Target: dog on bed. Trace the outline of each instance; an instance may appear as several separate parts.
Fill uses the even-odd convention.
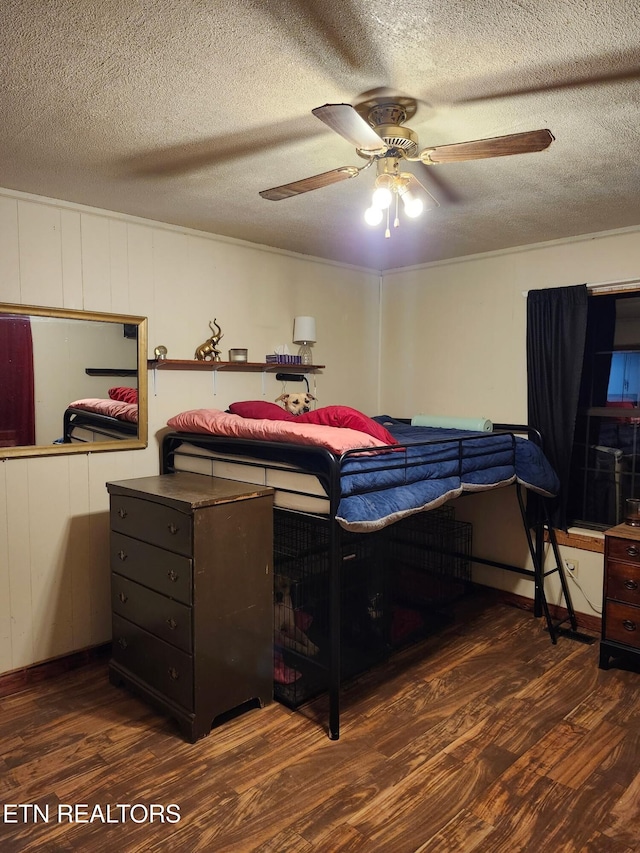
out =
[[[296,614],[292,603],[290,581],[286,576],[276,574],[274,580],[274,639],[276,644],[283,648],[290,649],[307,656],[313,656],[317,654],[319,649],[296,623]]]
[[[316,399],[312,394],[308,393],[285,393],[280,395],[274,402],[281,402],[285,410],[294,415],[300,415],[310,411],[310,404]]]

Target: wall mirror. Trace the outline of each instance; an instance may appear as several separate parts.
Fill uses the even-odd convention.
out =
[[[140,317],[0,303],[0,458],[139,449],[147,447],[147,319]]]

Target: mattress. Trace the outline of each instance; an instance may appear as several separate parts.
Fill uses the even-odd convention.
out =
[[[279,508],[319,515],[328,515],[330,511],[330,502],[320,481],[316,476],[296,470],[294,466],[279,462],[271,462],[267,465],[260,459],[236,454],[220,456],[208,449],[185,442],[174,453],[174,469],[269,487],[274,489],[274,505]]]
[[[72,426],[68,433],[69,443],[113,442],[115,440],[129,439],[133,436],[115,430],[111,432],[106,427],[99,431],[95,431],[85,426]]]

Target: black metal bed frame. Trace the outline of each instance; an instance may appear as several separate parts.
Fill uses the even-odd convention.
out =
[[[283,442],[273,442],[199,434],[171,432],[163,436],[161,444],[161,473],[174,473],[174,456],[177,449],[185,443],[206,449],[221,461],[227,461],[231,453],[235,465],[252,465],[258,460],[264,466],[278,468],[285,462],[289,470],[313,475],[321,482],[329,500],[329,515],[320,517],[329,520],[329,653],[328,676],[329,712],[328,733],[331,740],[338,740],[340,731],[341,641],[341,597],[342,529],[336,518],[340,497],[341,468],[345,461],[360,454],[362,450],[351,450],[339,456],[324,448]],[[529,569],[471,555],[469,561],[516,573],[534,580],[534,617],[544,617],[551,641],[555,645],[560,635],[583,639],[577,632],[577,622],[557,541],[545,499],[540,497],[541,518],[530,527],[522,486],[515,483],[517,500],[533,568]],[[557,573],[567,613],[563,618],[553,620],[545,592],[545,579]],[[494,433],[512,434],[512,451],[515,455],[515,434],[525,434],[542,448],[541,434],[527,425],[509,424],[494,424]],[[407,443],[405,447],[458,442],[459,465],[462,461],[462,442],[473,441],[474,436],[461,438],[437,439]],[[389,455],[389,468],[407,468],[406,455],[397,452]],[[554,566],[545,569],[545,536],[550,542]],[[490,433],[481,433],[476,438],[485,438]],[[245,461],[238,456],[251,457]],[[308,497],[318,497],[308,492]],[[395,450],[402,449],[401,443]],[[401,463],[398,457],[405,457]]]
[[[72,441],[86,441],[83,439],[73,438],[72,431],[76,426],[92,430],[95,433],[116,440],[137,437],[138,433],[138,424],[130,421],[125,421],[106,415],[68,406],[63,415],[63,443],[72,443]]]

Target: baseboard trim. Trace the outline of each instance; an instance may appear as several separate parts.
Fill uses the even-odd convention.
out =
[[[600,636],[601,632],[601,617],[594,615],[585,614],[576,612],[576,621],[579,629],[588,631]],[[506,603],[524,610],[533,612],[534,608],[534,600],[510,592],[499,591],[499,597]],[[552,619],[556,621],[567,618],[568,612],[565,608],[549,603],[549,609]]]
[[[111,649],[111,642],[105,643],[15,670],[0,674],[0,698],[20,692],[34,683],[58,676],[63,673],[100,660],[105,660],[109,657]]]

